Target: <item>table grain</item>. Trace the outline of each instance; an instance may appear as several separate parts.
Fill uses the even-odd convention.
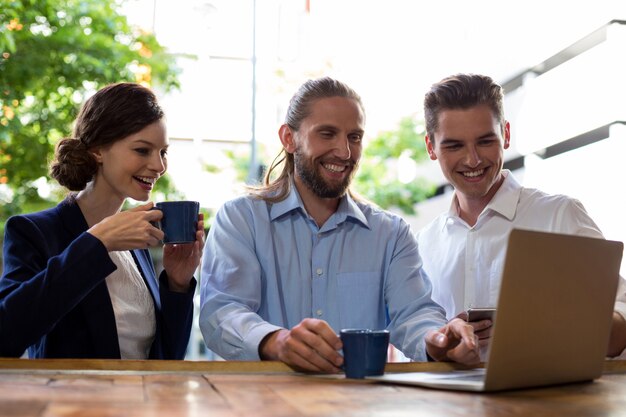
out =
[[[488,394],[453,392],[346,379],[341,376],[318,376],[299,374],[279,362],[225,362],[83,360],[48,360],[0,359],[0,417],[70,417],[201,416],[205,417],[262,416],[382,416],[386,417],[429,416],[626,416],[626,361],[606,361],[604,375],[596,382]],[[389,363],[386,372],[435,371],[459,367],[452,364],[440,363]]]

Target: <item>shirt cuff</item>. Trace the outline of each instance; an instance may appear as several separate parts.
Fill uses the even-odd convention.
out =
[[[253,360],[261,360],[259,353],[259,346],[263,339],[269,334],[276,331],[283,329],[283,327],[273,325],[267,322],[262,322],[256,326],[249,332],[248,336],[244,342],[246,354],[245,355]]]

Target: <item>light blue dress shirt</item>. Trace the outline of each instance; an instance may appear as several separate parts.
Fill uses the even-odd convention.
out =
[[[324,319],[337,333],[344,328],[390,329],[390,341],[408,357],[420,361],[426,360],[424,337],[428,330],[439,328],[446,323],[444,310],[431,299],[431,283],[422,271],[417,242],[407,223],[400,217],[345,196],[341,200],[337,210],[320,229],[306,211],[296,190],[294,186],[285,200],[272,204],[250,196],[241,197],[226,203],[218,212],[210,230],[205,247],[202,266],[200,327],[207,346],[221,357],[231,360],[259,360],[258,346],[266,335],[281,328],[290,329],[306,318]]]

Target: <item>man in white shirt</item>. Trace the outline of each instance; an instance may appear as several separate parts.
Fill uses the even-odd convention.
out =
[[[445,78],[432,86],[425,96],[424,105],[427,134],[425,140],[430,159],[438,161],[445,177],[455,189],[450,209],[439,216],[421,230],[417,235],[424,269],[432,281],[434,300],[444,307],[448,319],[457,316],[464,317],[469,307],[496,307],[509,230],[518,228],[602,238],[602,234],[579,201],[563,195],[550,195],[538,190],[521,187],[509,170],[503,170],[503,152],[510,146],[510,126],[504,117],[502,88],[486,75],[460,74]],[[619,356],[626,346],[626,298],[622,279],[613,316],[613,324],[607,356]],[[483,348],[488,345],[491,328],[478,332]]]

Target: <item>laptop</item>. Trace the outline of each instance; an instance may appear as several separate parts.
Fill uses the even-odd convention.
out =
[[[387,383],[414,385],[432,388],[484,392],[544,386],[593,380],[601,376],[606,354],[619,278],[619,273],[623,250],[623,242],[577,236],[515,229],[510,233],[491,341],[485,368],[461,371],[393,373],[367,378]]]

